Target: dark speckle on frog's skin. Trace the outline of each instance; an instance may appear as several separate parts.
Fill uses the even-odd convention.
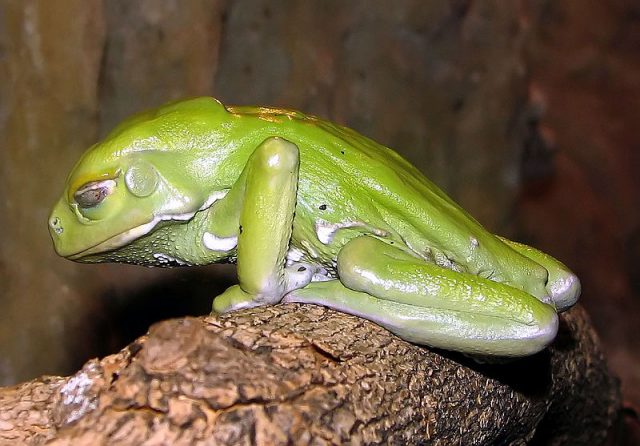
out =
[[[327,209],[327,205],[325,204],[323,204],[319,206],[320,211],[321,210],[325,210]]]

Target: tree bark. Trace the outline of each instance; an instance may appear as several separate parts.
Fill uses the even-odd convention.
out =
[[[409,344],[370,322],[317,306],[289,304],[245,310],[217,317],[185,318],[161,322],[117,354],[90,361],[71,377],[44,377],[17,386],[0,389],[0,444],[98,445],[153,444],[279,445],[284,444],[454,444],[477,445],[510,444],[602,444],[619,408],[618,383],[611,377],[584,309],[577,307],[562,316],[560,335],[551,347],[538,355],[505,364],[480,364],[459,355]]]

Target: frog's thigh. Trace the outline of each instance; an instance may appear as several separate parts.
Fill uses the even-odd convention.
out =
[[[552,300],[558,311],[564,311],[568,309],[576,303],[581,292],[581,285],[579,280],[576,275],[569,270],[565,265],[551,256],[530,246],[499,237],[505,243],[517,252],[534,261],[548,270],[549,274],[546,288]]]
[[[407,340],[436,347],[478,355],[521,356],[532,354],[542,349],[552,341],[557,332],[558,320],[554,309],[520,290],[469,274],[457,273],[423,261],[373,237],[363,236],[349,242],[338,255],[338,272],[343,286],[332,282],[312,284],[287,296],[287,300],[318,303],[372,320]]]
[[[237,266],[239,285],[232,286],[214,300],[213,309],[216,313],[260,305],[278,303],[287,289],[284,259],[289,246],[295,207],[298,176],[299,157],[298,148],[293,144],[281,138],[269,138],[254,151],[247,164],[246,171],[234,188],[238,188],[242,193],[237,193],[232,189],[227,196],[233,196],[240,200],[242,208],[239,213],[239,230],[237,252]]]

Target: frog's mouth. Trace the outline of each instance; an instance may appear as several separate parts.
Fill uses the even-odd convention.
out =
[[[157,217],[150,222],[133,228],[127,231],[112,237],[89,248],[72,255],[67,256],[68,259],[77,261],[85,257],[102,253],[120,248],[137,239],[151,232],[158,224],[163,220]]]
[[[196,213],[208,209],[217,201],[225,197],[228,192],[228,189],[215,192],[209,197],[202,206],[195,211],[179,214],[159,215],[155,216],[150,222],[140,225],[109,238],[93,246],[79,252],[65,257],[71,260],[78,261],[86,257],[118,249],[148,234],[162,222],[177,221],[182,222],[191,220]]]

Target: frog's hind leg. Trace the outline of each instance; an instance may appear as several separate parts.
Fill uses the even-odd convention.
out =
[[[568,309],[576,303],[581,293],[581,285],[579,280],[576,275],[572,272],[562,263],[551,256],[530,246],[499,237],[503,242],[519,253],[529,258],[547,269],[549,273],[546,288],[552,300],[558,311],[564,311]]]
[[[529,355],[540,351],[553,340],[557,332],[558,320],[554,309],[523,291],[470,274],[455,272],[424,261],[373,237],[361,236],[347,243],[338,255],[338,272],[340,280],[313,283],[286,296],[285,301],[314,303],[330,307],[374,321],[407,340],[413,342],[474,355],[515,357]]]

